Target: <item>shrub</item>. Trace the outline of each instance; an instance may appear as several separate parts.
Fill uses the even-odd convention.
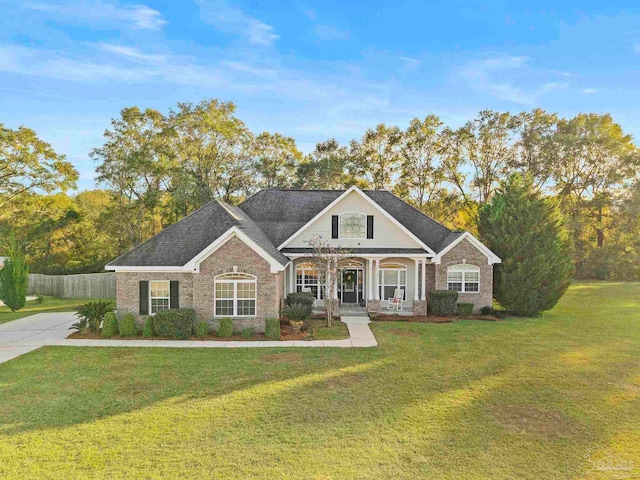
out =
[[[145,320],[143,331],[143,337],[148,338],[153,337],[154,335],[154,320],[152,316],[147,316]]]
[[[255,334],[255,333],[254,329],[250,327],[247,327],[242,330],[242,338],[246,339],[250,339],[254,338]]]
[[[474,305],[473,303],[461,302],[457,304],[458,310],[458,314],[462,316],[467,316],[471,315],[473,311]]]
[[[42,295],[38,295],[35,300],[36,303],[39,304],[43,304],[44,302],[44,297]]]
[[[221,338],[230,338],[233,334],[233,320],[230,318],[222,318],[220,321],[219,330],[218,328],[217,336]]]
[[[566,225],[555,200],[543,197],[533,186],[531,178],[513,174],[501,187],[490,203],[485,204],[479,212],[478,228],[482,239],[503,261],[494,271],[494,294],[501,306],[517,315],[534,316],[553,307],[567,290],[573,274],[571,241]]]
[[[311,311],[308,306],[301,303],[292,303],[294,304],[289,304],[284,307],[281,313],[284,317],[285,315],[289,321],[298,322],[305,321],[310,317]]]
[[[135,322],[135,317],[130,313],[126,313],[122,318],[119,325],[119,333],[121,337],[131,337],[136,336],[137,332]]]
[[[103,319],[107,313],[113,311],[113,307],[110,301],[98,301],[94,302],[89,302],[79,306],[76,310],[76,315],[79,319],[79,321],[73,324],[70,328],[80,331],[88,330],[92,332],[98,333]]]
[[[265,321],[265,336],[272,340],[280,340],[280,320],[276,318],[267,318]]]
[[[307,318],[311,315],[313,306],[314,300],[313,294],[306,292],[295,292],[287,295],[286,302],[287,306],[297,305],[295,304],[303,305],[308,311]]]
[[[101,334],[102,338],[111,338],[119,333],[119,328],[117,318],[115,312],[109,312],[105,314],[102,326]]]
[[[204,338],[208,335],[209,331],[209,327],[207,323],[205,322],[200,322],[197,327],[196,337],[200,338]]]
[[[449,316],[454,315],[457,301],[458,299],[458,292],[449,290],[434,290],[429,292],[429,302],[431,314],[435,316]]]
[[[186,308],[180,308],[176,309],[169,309],[158,312],[153,319],[153,327],[155,335],[162,337],[171,337],[177,339],[187,339],[191,337],[196,327],[196,322],[197,318],[194,310]]]
[[[0,300],[13,311],[19,310],[25,306],[28,283],[28,269],[23,250],[16,240],[14,235],[12,234],[9,242],[8,257],[5,261],[2,269],[0,269]]]
[[[480,313],[485,316],[493,314],[494,311],[492,306],[484,306],[480,308]]]

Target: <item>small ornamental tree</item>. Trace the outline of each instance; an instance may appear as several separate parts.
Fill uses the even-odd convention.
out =
[[[480,210],[478,227],[482,241],[503,260],[494,271],[494,295],[500,304],[517,315],[534,316],[553,307],[567,290],[573,274],[573,266],[571,258],[571,244],[556,202],[552,199],[542,197],[533,187],[531,179],[515,174],[508,179],[489,203]]]
[[[308,259],[313,265],[318,275],[318,283],[324,292],[325,306],[327,322],[327,327],[331,327],[333,314],[334,304],[332,299],[337,296],[337,281],[341,265],[346,258],[350,257],[350,250],[336,246],[332,246],[319,235],[316,235],[306,242],[311,248],[313,252]]]
[[[24,254],[21,247],[12,234],[9,242],[8,257],[4,262],[4,266],[0,270],[0,300],[13,311],[19,310],[25,306],[28,283],[28,267],[26,263]]]

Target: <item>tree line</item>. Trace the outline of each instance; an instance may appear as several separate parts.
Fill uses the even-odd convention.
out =
[[[69,195],[67,191],[76,184],[78,174],[69,163],[25,126],[15,131],[0,126],[0,233],[7,237],[12,229],[25,247],[32,272],[59,273],[98,271],[108,261],[215,198],[236,204],[262,188],[343,189],[353,185],[366,189],[387,189],[448,227],[476,232],[479,213],[513,172],[526,176],[539,194],[557,202],[570,236],[576,275],[583,278],[640,279],[640,151],[629,134],[607,114],[580,114],[568,119],[539,109],[515,114],[486,110],[456,129],[447,125],[436,114],[411,120],[406,128],[382,124],[367,130],[361,137],[343,145],[333,138],[319,143],[307,156],[298,149],[293,138],[275,132],[254,133],[236,116],[234,104],[213,99],[195,103],[182,103],[165,113],[153,109],[125,108],[104,133],[104,143],[89,152],[95,162],[99,189]]]

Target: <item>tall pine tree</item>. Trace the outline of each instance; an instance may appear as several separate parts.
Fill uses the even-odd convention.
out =
[[[0,299],[13,311],[19,310],[25,306],[28,281],[28,269],[22,249],[12,234],[9,244],[8,257],[5,261],[2,269],[0,269]]]
[[[526,316],[534,316],[553,307],[567,290],[573,274],[573,268],[569,237],[563,225],[562,217],[556,203],[552,199],[544,198],[534,189],[531,179],[517,174],[506,180],[493,199],[480,210],[478,227],[482,239],[503,261],[495,270],[494,285],[494,295],[501,305],[516,314]]]

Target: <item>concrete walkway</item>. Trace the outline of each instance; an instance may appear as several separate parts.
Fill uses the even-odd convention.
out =
[[[350,338],[341,340],[285,341],[222,341],[158,340],[122,340],[66,339],[71,333],[68,327],[77,320],[73,312],[58,312],[37,314],[0,325],[0,364],[43,346],[119,347],[158,347],[181,348],[193,347],[198,348],[249,348],[272,347],[372,347],[378,344],[369,326],[369,318],[360,316],[351,317],[347,316],[340,318],[347,326]]]

